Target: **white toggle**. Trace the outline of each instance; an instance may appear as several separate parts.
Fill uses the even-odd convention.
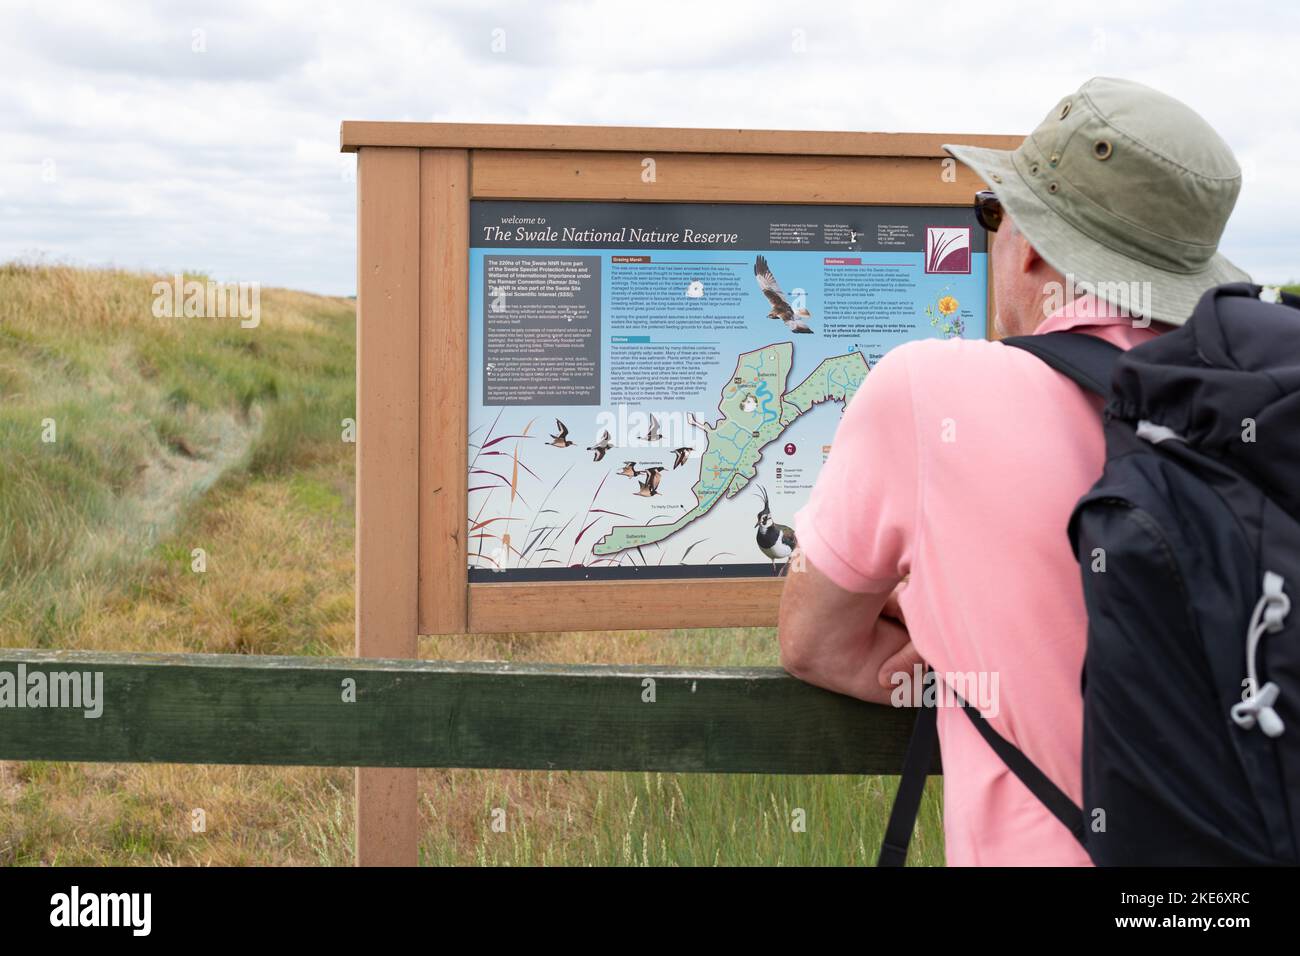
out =
[[[1278,737],[1284,732],[1284,724],[1272,706],[1278,698],[1279,688],[1274,682],[1268,682],[1247,700],[1234,705],[1230,713],[1235,723],[1244,729],[1250,730],[1258,723],[1262,732],[1272,739]]]
[[[1232,706],[1230,714],[1236,724],[1246,730],[1252,729],[1257,723],[1264,734],[1272,739],[1281,736],[1285,729],[1284,723],[1273,708],[1281,691],[1277,685],[1271,681],[1258,688],[1257,669],[1258,644],[1265,633],[1276,633],[1282,630],[1284,621],[1291,609],[1291,600],[1284,590],[1285,582],[1281,575],[1267,570],[1263,580],[1263,592],[1253,611],[1247,633],[1246,656],[1248,687],[1258,689],[1250,698]]]

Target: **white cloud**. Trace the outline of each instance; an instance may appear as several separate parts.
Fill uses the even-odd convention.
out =
[[[1123,75],[1156,86],[1188,102],[1221,131],[1242,160],[1246,183],[1222,249],[1260,280],[1300,279],[1300,189],[1293,160],[1300,142],[1292,101],[1300,83],[1300,62],[1284,53],[1300,40],[1300,14],[1264,4],[1151,4],[1098,0],[1081,12],[1044,4],[796,4],[771,2],[533,3],[274,3],[247,1],[218,7],[174,2],[134,5],[75,2],[5,9],[0,37],[0,259],[39,251],[75,261],[162,269],[199,268],[219,277],[350,294],[355,284],[355,188],[336,143],[341,119],[374,119],[1006,133],[1032,130],[1058,98],[1095,74]]]

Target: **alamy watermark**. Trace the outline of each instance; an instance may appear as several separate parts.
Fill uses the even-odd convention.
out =
[[[68,893],[56,893],[50,898],[51,910],[49,920],[51,926],[63,928],[90,927],[129,927],[135,937],[148,936],[151,931],[151,892],[98,893],[81,891],[79,886],[73,884]]]
[[[1152,283],[1144,281],[1093,281],[1077,279],[1073,274],[1065,274],[1065,283],[1049,282],[1044,285],[1045,298],[1043,304],[1044,315],[1049,316],[1073,302],[1075,314],[1081,318],[1129,318],[1135,328],[1147,328],[1151,325],[1152,303]],[[1082,301],[1084,296],[1092,296],[1091,300]]]
[[[946,707],[961,706],[963,701],[977,707],[985,718],[996,718],[999,713],[999,675],[997,671],[939,672],[925,669],[919,662],[910,671],[898,671],[891,675],[890,682],[893,687],[890,697],[891,705],[897,707]]]
[[[26,664],[18,663],[16,671],[0,670],[0,708],[23,709],[27,708],[82,709],[86,719],[97,719],[102,715],[104,702],[103,690],[104,676],[102,671],[28,671]]]
[[[239,318],[241,327],[247,329],[256,328],[260,323],[260,282],[225,283],[212,280],[186,280],[177,273],[170,282],[162,281],[155,282],[152,288],[153,297],[152,313],[155,318]]]

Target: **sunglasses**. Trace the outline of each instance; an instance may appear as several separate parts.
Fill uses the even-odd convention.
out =
[[[1002,205],[993,191],[985,190],[977,193],[974,200],[974,209],[976,218],[979,224],[989,232],[997,232],[1003,217]]]

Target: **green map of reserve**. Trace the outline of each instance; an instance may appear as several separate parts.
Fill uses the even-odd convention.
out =
[[[734,498],[754,476],[764,448],[779,437],[794,420],[819,404],[829,401],[848,403],[869,371],[865,358],[857,351],[824,359],[799,385],[787,392],[786,385],[793,358],[793,343],[779,342],[740,355],[732,378],[724,385],[718,408],[722,416],[711,425],[698,422],[708,438],[700,459],[700,475],[692,489],[698,503],[670,524],[615,526],[592,547],[593,554],[606,555],[661,541],[708,513],[723,497]]]

